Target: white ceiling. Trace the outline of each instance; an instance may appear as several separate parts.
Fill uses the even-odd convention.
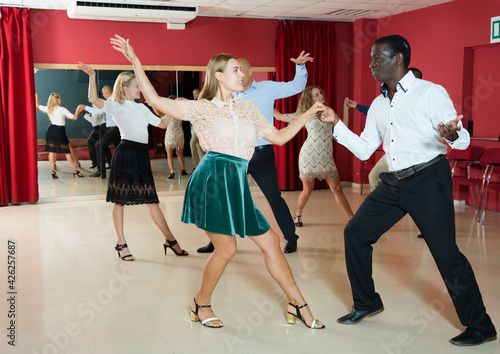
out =
[[[197,0],[166,0],[161,2],[171,4],[195,5],[199,6],[199,16],[230,17],[263,18],[290,18],[305,19],[338,20],[350,21],[362,18],[380,18],[452,1],[454,0]],[[69,3],[75,0],[0,0],[0,5],[47,9],[57,9],[66,10]],[[332,15],[331,13],[338,10],[368,10],[374,12],[356,15]],[[126,3],[148,2],[148,0],[117,0],[121,2]],[[93,0],[102,2],[107,0]]]

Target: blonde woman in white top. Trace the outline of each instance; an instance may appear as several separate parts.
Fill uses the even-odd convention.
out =
[[[149,81],[139,60],[127,40],[117,35],[111,41],[114,48],[122,53],[133,65],[139,84],[146,99],[153,108],[176,119],[189,120],[193,125],[201,146],[207,153],[191,176],[186,189],[182,217],[182,222],[195,224],[206,232],[215,249],[204,266],[201,284],[198,292],[191,303],[191,321],[200,321],[206,327],[219,328],[223,326],[222,321],[215,316],[210,305],[213,292],[228,263],[236,252],[236,235],[243,237],[247,236],[258,245],[263,254],[268,271],[285,293],[289,301],[287,317],[288,323],[295,323],[297,318],[310,328],[318,329],[325,327],[314,318],[296,284],[286,259],[280,248],[279,237],[273,231],[262,213],[253,202],[246,176],[248,163],[253,154],[256,135],[281,146],[288,141],[318,112],[324,110],[324,106],[318,103],[289,126],[279,131],[272,126],[252,102],[233,98],[232,93],[243,89],[241,67],[234,56],[222,53],[213,57],[208,64],[205,84],[198,101],[175,101],[158,95]]]
[[[111,114],[120,131],[121,141],[112,157],[106,200],[113,203],[113,221],[117,235],[117,242],[115,248],[120,258],[125,261],[131,261],[135,260],[128,248],[124,233],[124,205],[131,205],[148,204],[151,217],[166,239],[163,244],[164,252],[168,247],[178,256],[188,256],[187,252],[182,249],[173,235],[160,208],[149,157],[148,146],[148,124],[165,129],[169,119],[165,117],[161,119],[155,115],[143,104],[136,103],[135,100],[140,98],[140,89],[134,74],[129,72],[122,72],[116,79],[111,100],[104,100],[97,97],[96,78],[95,71],[90,66],[80,63],[77,67],[89,75],[89,101],[105,113]]]
[[[76,120],[81,111],[81,107],[77,107],[76,112],[73,114],[64,107],[61,106],[61,99],[60,95],[56,93],[52,93],[49,97],[47,106],[39,105],[38,99],[38,95],[35,95],[36,109],[44,113],[48,114],[51,124],[47,130],[46,145],[45,149],[49,152],[49,160],[51,167],[51,174],[52,178],[58,178],[56,171],[56,167],[57,153],[64,153],[68,162],[73,169],[73,176],[83,177],[73,159],[69,145],[69,141],[66,135],[65,126],[66,119]]]

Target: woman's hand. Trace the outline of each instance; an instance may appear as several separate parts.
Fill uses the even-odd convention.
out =
[[[305,113],[309,118],[311,118],[315,116],[324,112],[326,108],[325,105],[319,102],[315,102],[315,104],[308,109]]]
[[[320,118],[321,120],[322,121],[326,123],[331,123],[335,125],[337,124],[340,119],[339,117],[334,110],[328,107],[322,114]]]
[[[77,66],[78,68],[79,69],[83,71],[90,76],[91,76],[95,74],[95,70],[91,67],[90,66],[85,64],[81,62],[79,62]]]
[[[110,38],[110,41],[114,49],[120,52],[121,52],[132,64],[134,60],[138,59],[132,47],[129,43],[129,39],[124,39],[124,38],[120,36],[115,34],[115,38]]]

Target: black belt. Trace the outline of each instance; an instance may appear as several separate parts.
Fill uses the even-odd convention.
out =
[[[260,150],[270,147],[274,146],[270,144],[266,144],[268,145],[260,145],[255,147],[255,150]]]
[[[411,167],[402,170],[391,172],[390,173],[399,180],[402,180],[407,178],[438,162],[444,158],[445,158],[445,155],[438,155],[438,156],[432,159],[427,162],[411,166]]]

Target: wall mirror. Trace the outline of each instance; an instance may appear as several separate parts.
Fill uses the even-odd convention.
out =
[[[92,164],[89,155],[87,141],[93,129],[92,125],[81,114],[76,121],[66,120],[66,134],[73,146],[75,153],[81,164],[84,178],[74,178],[71,167],[67,162],[64,154],[58,154],[57,161],[58,179],[52,179],[50,165],[45,147],[45,134],[50,123],[48,115],[37,111],[37,136],[39,187],[40,198],[50,198],[84,196],[99,196],[104,198],[107,188],[107,179],[89,177],[98,170],[89,168]],[[59,93],[62,101],[61,105],[74,114],[79,103],[88,105],[88,76],[73,65],[67,65],[35,64],[35,85],[40,105],[47,105],[48,96],[52,93]],[[155,88],[160,95],[166,97],[172,94],[193,100],[193,90],[203,84],[205,67],[185,67],[181,66],[171,67],[145,66],[148,75]],[[150,126],[150,158],[157,191],[160,196],[162,192],[182,192],[190,176],[180,176],[181,168],[178,157],[174,156],[175,179],[166,179],[170,172],[167,161],[164,145],[165,130]],[[103,86],[108,85],[112,87],[116,78],[120,72],[132,69],[127,66],[106,66],[92,65],[96,69],[99,94]],[[187,173],[191,173],[193,169],[190,145],[191,131],[189,122],[183,122],[184,142],[184,153]],[[253,78],[258,81],[267,80],[275,68],[253,68]],[[112,152],[115,146],[110,145]]]

